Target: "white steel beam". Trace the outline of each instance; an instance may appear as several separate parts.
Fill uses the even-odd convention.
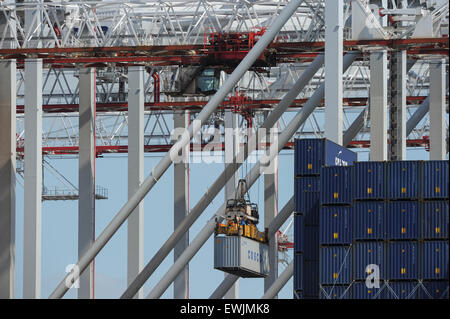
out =
[[[25,110],[24,121],[25,127],[24,186],[24,236],[23,297],[28,299],[41,297],[41,270],[42,248],[42,112],[42,59],[31,59],[25,61]]]
[[[291,261],[291,262],[288,266],[283,272],[280,276],[265,293],[261,298],[262,299],[272,299],[276,297],[278,293],[285,285],[288,281],[293,275],[294,269],[294,261]]]
[[[445,101],[446,97],[446,79],[445,60],[432,61],[429,66],[430,70],[430,104],[429,108],[430,120],[430,160],[445,160],[447,151],[446,143],[446,139],[448,135],[446,129],[446,105]]]
[[[79,205],[78,228],[78,256],[80,258],[88,251],[95,239],[94,231],[95,219],[95,117],[95,68],[82,68],[79,72]],[[80,276],[80,286],[78,290],[78,298],[83,299],[92,299],[94,296],[94,270],[92,261],[88,266],[86,271]]]
[[[144,67],[140,66],[128,67],[128,167],[128,199],[132,196],[144,180],[144,84]],[[127,222],[127,283],[130,284],[141,270],[143,266],[144,242],[144,203],[142,200],[131,214]],[[139,298],[143,298],[143,289],[140,289],[135,297]]]
[[[387,133],[387,98],[388,92],[387,87],[388,83],[387,70],[387,51],[371,52],[370,55],[370,88],[369,92],[370,126],[370,161],[386,161],[388,156]]]
[[[184,146],[179,162],[174,163],[174,231],[179,226],[189,212],[189,171],[190,145],[188,144]],[[187,264],[174,281],[173,292],[174,299],[189,299],[189,264]],[[174,128],[181,130],[182,129],[186,129],[189,125],[189,111],[178,111],[173,114],[174,120]],[[174,262],[176,262],[179,257],[189,245],[189,231],[186,232],[174,247]]]
[[[16,199],[15,195],[16,179],[16,60],[0,60],[0,299],[10,299],[14,298],[14,278],[15,256],[15,207]]]
[[[343,94],[343,57],[343,0],[326,0],[325,3],[325,90],[325,137],[330,140],[338,144],[342,145]]]

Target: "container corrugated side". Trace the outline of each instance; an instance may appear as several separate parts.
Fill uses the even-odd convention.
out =
[[[423,286],[421,288],[420,297],[423,299],[448,299],[449,297],[449,281],[447,280],[445,281],[425,281],[423,282]]]
[[[352,240],[351,217],[351,206],[322,206],[320,209],[320,245],[339,244],[351,244]]]
[[[416,201],[398,201],[396,202],[390,202],[387,204],[386,223],[387,239],[393,240],[406,239],[418,239],[420,236],[420,203]]]
[[[356,200],[383,200],[386,196],[386,189],[385,185],[386,181],[385,176],[385,162],[380,162],[372,161],[370,162],[356,162],[354,166],[354,178],[353,182],[354,198]]]
[[[340,286],[336,286],[332,285],[330,286],[324,285],[320,287],[320,299],[352,299],[352,290],[350,285]]]
[[[323,166],[348,166],[353,164],[357,159],[357,154],[331,141],[324,139],[295,139],[294,170],[295,176],[320,175],[320,168]]]
[[[327,246],[325,247],[320,247],[320,275],[319,279],[321,285],[334,284],[350,284],[351,280],[352,266],[352,259],[351,246]]]
[[[426,199],[448,199],[449,195],[449,161],[445,160],[439,161],[432,160],[434,161],[424,161],[422,164],[422,197]]]
[[[427,241],[422,243],[422,264],[423,274],[422,278],[426,280],[447,279],[448,281],[449,275],[449,248],[448,241]]]
[[[319,226],[319,221],[320,199],[320,192],[303,192],[302,194],[300,206],[300,211],[304,216],[304,222],[305,226]]]
[[[304,272],[303,255],[299,253],[295,253],[294,260],[294,279],[293,283],[294,287],[294,290],[303,290],[303,280]]]
[[[334,167],[322,167],[320,175],[320,182],[321,188],[320,195],[321,205],[344,204],[351,204],[353,199],[352,188],[352,173],[353,167],[342,167],[336,166]]]
[[[297,252],[303,252],[304,247],[303,243],[304,231],[304,224],[303,226],[304,216],[301,214],[295,214],[294,217],[294,251]]]
[[[369,201],[362,201],[360,202],[355,202],[352,207],[352,232],[354,240],[381,240],[385,239],[385,202]]]
[[[388,198],[396,200],[399,199],[416,199],[420,198],[419,180],[420,176],[420,161],[391,161],[387,163],[387,190]]]
[[[430,201],[428,202],[422,202],[422,239],[449,239],[449,201]]]
[[[355,299],[384,299],[386,294],[386,288],[382,286],[385,284],[381,281],[379,284],[379,288],[373,287],[368,288],[365,281],[363,282],[357,282],[353,283],[352,288],[352,298]]]
[[[416,280],[420,278],[419,273],[419,249],[418,242],[406,241],[401,241],[399,242],[389,242],[387,248],[387,256],[386,265],[387,270],[386,275],[387,279],[392,280]]]
[[[320,177],[297,177],[294,182],[295,208],[295,212],[303,212],[302,209],[303,206],[302,201],[306,199],[306,200],[310,199],[308,197],[304,198],[304,193],[316,192],[320,192]]]
[[[312,297],[319,298],[319,261],[310,261],[304,260],[303,263],[304,267],[303,282],[303,292],[306,297]]]
[[[389,287],[386,291],[386,297],[389,299],[420,299],[420,287],[418,281],[414,282],[389,282]]]
[[[319,226],[311,226],[305,225],[304,228],[303,246],[304,258],[309,261],[312,260],[318,261],[319,259]]]
[[[385,242],[370,241],[372,242],[358,242],[354,243],[353,248],[353,280],[365,280],[369,275],[373,273],[374,269],[378,269],[378,279],[385,279]],[[370,266],[368,265],[376,265],[376,267]]]

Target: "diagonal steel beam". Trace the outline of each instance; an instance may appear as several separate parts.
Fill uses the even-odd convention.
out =
[[[274,298],[284,286],[293,275],[294,267],[294,262],[292,261],[289,265],[277,279],[273,284],[266,292],[262,297],[261,299],[270,299]]]

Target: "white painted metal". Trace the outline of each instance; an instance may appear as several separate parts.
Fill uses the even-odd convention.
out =
[[[447,141],[448,135],[445,123],[446,111],[446,81],[447,79],[445,67],[445,60],[440,60],[436,61],[430,62],[430,104],[429,108],[430,120],[430,160],[445,160],[447,151]]]
[[[261,298],[262,299],[273,299],[284,286],[293,275],[294,269],[294,262],[292,261],[289,265],[283,272],[280,276],[273,284],[265,293]]]
[[[0,60],[0,299],[14,298],[15,238],[15,226],[16,184],[16,60]]]
[[[144,178],[144,89],[143,85],[144,81],[144,67],[140,66],[128,67],[128,167],[128,199],[132,196],[142,183]],[[143,266],[144,248],[144,205],[143,200],[133,211],[128,219],[127,226],[127,283],[130,284],[141,270]],[[143,290],[140,289],[135,297],[138,298],[143,298]]]
[[[24,238],[23,297],[28,299],[41,298],[41,276],[42,242],[42,59],[31,59],[25,61],[25,142],[24,199]]]

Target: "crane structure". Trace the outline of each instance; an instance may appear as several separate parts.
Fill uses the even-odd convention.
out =
[[[79,280],[78,298],[94,298],[94,259],[121,226],[127,220],[127,288],[120,298],[144,298],[142,286],[174,249],[174,263],[146,297],[159,298],[173,282],[175,298],[189,298],[189,262],[214,232],[229,233],[233,218],[245,219],[244,235],[267,243],[270,271],[264,279],[264,298],[274,298],[292,275],[293,267],[287,255],[293,244],[289,234],[292,222],[289,218],[294,210],[293,197],[281,209],[278,204],[278,166],[270,173],[263,173],[264,164],[260,159],[239,184],[236,172],[253,151],[270,151],[270,161],[276,162],[277,153],[293,150],[293,138],[324,137],[349,148],[368,149],[371,160],[406,159],[406,149],[426,149],[431,159],[446,159],[448,155],[448,26],[449,4],[440,0],[246,0],[221,1],[209,0],[165,1],[136,0],[130,1],[6,0],[0,3],[0,251],[7,252],[0,262],[0,298],[14,298],[14,232],[16,180],[23,185],[25,194],[23,296],[27,298],[41,298],[41,278],[42,252],[42,200],[78,200],[78,262],[53,291],[49,298],[61,298]],[[174,167],[174,230],[150,261],[143,261],[143,200],[172,163]],[[95,159],[119,153],[128,154],[128,200],[99,235],[94,234],[96,200],[109,198],[107,190],[95,183]],[[220,176],[196,204],[189,203],[189,152],[209,152],[211,147],[231,159]],[[262,174],[265,188],[263,233],[255,227],[255,209],[243,199],[242,184],[250,189]],[[202,230],[189,240],[188,230],[225,186],[225,202]],[[238,276],[227,274],[211,298],[238,298]],[[52,165],[52,160],[79,159],[78,186]],[[162,153],[162,159],[145,179],[143,168],[144,153]],[[258,130],[277,127],[277,143],[267,142]],[[55,175],[61,186],[46,185],[45,174]],[[230,137],[227,128],[246,133],[244,138]],[[234,211],[239,203],[247,205],[241,216]],[[181,152],[183,161],[175,161],[172,156]],[[177,137],[173,131],[179,127],[184,133]]]

